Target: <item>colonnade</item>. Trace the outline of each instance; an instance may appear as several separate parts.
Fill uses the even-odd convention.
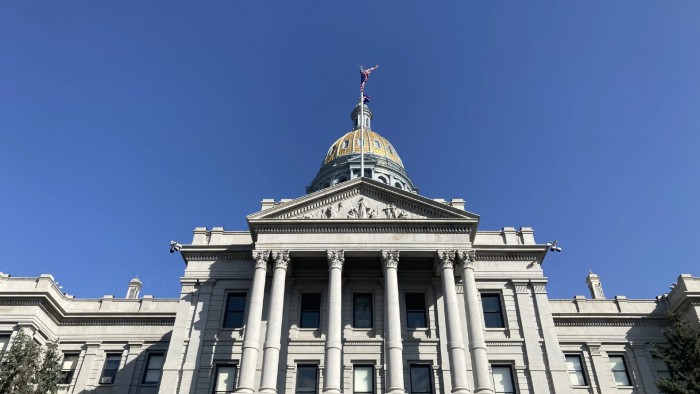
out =
[[[446,250],[437,252],[437,261],[442,272],[442,283],[444,296],[448,354],[451,366],[452,394],[469,394],[465,345],[462,339],[460,316],[454,273],[455,259],[459,262],[463,270],[464,301],[468,322],[469,346],[474,362],[474,394],[493,394],[484,337],[484,325],[474,275],[475,252],[471,250],[460,251]],[[272,255],[274,270],[271,289],[269,313],[264,345],[262,377],[259,393],[276,393],[283,311],[286,273],[289,261],[288,251],[256,251],[252,253],[255,265],[241,361],[237,393],[254,393],[256,366],[258,357],[267,264],[268,258]],[[398,278],[399,250],[384,251],[380,252],[384,275],[384,306],[386,314],[384,325],[385,357],[386,361],[385,392],[391,394],[405,393],[403,370],[403,348],[402,344]],[[342,272],[345,253],[341,250],[326,251],[329,267],[329,293],[323,393],[341,394],[342,367]]]

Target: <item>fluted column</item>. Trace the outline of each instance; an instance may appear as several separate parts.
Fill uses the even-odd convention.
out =
[[[385,307],[387,320],[385,323],[385,342],[387,365],[387,370],[386,380],[387,384],[386,393],[391,394],[405,393],[404,387],[403,370],[403,364],[401,327],[397,271],[399,259],[399,251],[381,251],[382,263],[384,268],[385,280]]]
[[[277,393],[277,380],[279,368],[279,360],[281,329],[284,306],[285,281],[289,258],[288,251],[273,251],[272,255],[274,262],[274,268],[267,326],[266,339],[264,345],[262,380],[260,391],[262,393]]]
[[[460,315],[454,276],[454,262],[456,251],[450,250],[448,251],[437,251],[438,262],[442,271],[442,283],[445,306],[446,323],[447,333],[447,345],[451,369],[450,373],[452,386],[452,393],[459,394],[469,394],[466,364],[465,348],[462,338]]]
[[[253,257],[255,265],[255,270],[250,295],[250,300],[245,329],[245,334],[242,353],[241,360],[237,393],[255,393],[254,385],[259,347],[260,330],[261,324],[263,306],[266,275],[267,262],[270,252],[269,250],[253,250]]]
[[[475,385],[474,394],[482,394],[493,393],[492,381],[489,369],[489,363],[484,335],[484,324],[474,274],[474,264],[476,257],[475,250],[457,251],[457,256],[462,266],[463,272],[463,281],[465,305],[467,314],[467,323],[470,342],[469,347],[473,356],[474,382]]]
[[[344,252],[340,250],[338,251],[327,251],[327,255],[329,267],[329,281],[328,330],[326,340],[325,367],[324,372],[324,387],[323,392],[337,394],[341,393],[342,345],[341,311],[342,299],[342,269],[344,261]]]

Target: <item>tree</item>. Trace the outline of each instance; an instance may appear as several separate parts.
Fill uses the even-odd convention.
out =
[[[695,394],[700,393],[700,328],[694,328],[678,314],[671,314],[669,318],[669,324],[664,333],[667,343],[666,345],[656,347],[656,356],[665,362],[671,374],[671,378],[663,377],[659,378],[656,382],[657,387],[663,392],[669,394]]]
[[[58,384],[61,378],[60,354],[58,353],[56,344],[52,343],[44,349],[25,333],[21,329],[12,340],[9,350],[5,352],[0,363],[0,394],[53,394],[57,392]]]

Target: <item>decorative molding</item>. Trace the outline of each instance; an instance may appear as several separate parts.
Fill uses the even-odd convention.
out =
[[[337,268],[342,269],[344,261],[344,250],[327,250],[327,258],[330,269]]]
[[[289,254],[288,250],[275,250],[277,251],[272,251],[272,258],[274,259],[275,263],[275,268],[281,268],[286,270],[288,266],[289,260],[290,262]]]
[[[66,318],[61,323],[61,325],[70,326],[148,326],[173,326],[176,318],[158,318],[128,319],[98,318]]]
[[[488,347],[517,347],[522,348],[524,345],[524,341],[520,340],[516,341],[486,341],[487,348]]]
[[[534,293],[539,294],[546,294],[546,285],[542,283],[532,283]]]
[[[554,317],[554,325],[558,327],[573,327],[577,326],[598,327],[608,326],[619,327],[648,326],[657,326],[662,327],[667,325],[666,319],[660,318],[568,318]]]
[[[243,251],[239,252],[211,252],[191,253],[189,252],[183,253],[187,261],[206,261],[229,260],[250,260],[252,256],[251,252],[247,251]]]
[[[266,270],[267,268],[267,263],[269,256],[271,252],[268,250],[253,250],[252,252],[252,256],[255,263],[255,268],[261,268]]]
[[[467,250],[461,250],[457,251],[457,258],[461,264],[463,269],[474,269],[474,263],[476,260],[476,251],[472,249]]]
[[[388,268],[393,268],[397,269],[398,267],[400,251],[396,250],[381,250],[381,260],[383,265],[385,269]]]
[[[490,251],[476,251],[476,259],[479,261],[530,261],[539,262],[543,254],[537,253],[532,253],[512,252]]]
[[[453,269],[455,256],[456,252],[455,250],[439,250],[435,253],[437,253],[437,259],[440,264],[442,269]]]
[[[528,285],[528,282],[512,282],[513,285],[515,289],[516,294],[528,294],[530,293]]]
[[[472,229],[472,225],[461,223],[441,223],[437,224],[417,223],[404,223],[400,224],[390,223],[380,223],[362,222],[362,224],[356,223],[334,223],[322,222],[306,223],[302,226],[298,221],[293,223],[256,224],[255,229],[259,234],[297,234],[310,233],[315,234],[319,233],[323,234],[338,233],[368,233],[372,234],[377,233],[410,233],[433,234],[471,234]]]

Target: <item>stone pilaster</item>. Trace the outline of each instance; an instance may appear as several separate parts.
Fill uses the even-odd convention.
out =
[[[288,251],[273,251],[272,255],[274,262],[274,269],[273,276],[266,336],[264,347],[261,393],[277,393],[277,381],[279,369],[279,363],[280,343],[282,320],[284,309],[285,282],[289,259],[289,255]]]
[[[469,337],[470,341],[469,346],[473,359],[474,379],[474,393],[489,394],[493,393],[492,381],[484,334],[484,328],[483,317],[480,305],[478,292],[476,285],[474,271],[474,265],[476,258],[476,254],[474,250],[457,251],[457,256],[462,266],[463,272],[463,281],[465,306],[467,314],[467,321]]]
[[[327,255],[329,267],[329,296],[328,330],[326,340],[325,369],[324,386],[323,393],[341,394],[342,343],[341,310],[342,302],[342,269],[344,261],[344,252],[341,250],[337,251],[327,251]]]
[[[401,333],[401,326],[397,272],[399,260],[399,251],[386,251],[382,250],[381,255],[385,278],[385,289],[384,293],[386,318],[385,327],[385,344],[387,365],[386,384],[386,394],[405,394],[403,374],[403,351]]]
[[[254,268],[254,273],[252,287],[250,293],[250,300],[245,329],[245,333],[242,352],[237,393],[255,393],[254,383],[256,372],[257,357],[259,350],[259,340],[260,336],[265,284],[266,277],[267,261],[270,254],[270,250],[253,250]]]
[[[453,249],[448,251],[437,251],[437,260],[442,272],[442,286],[446,312],[447,344],[449,355],[451,373],[452,393],[459,394],[468,394],[468,380],[466,366],[465,347],[462,338],[459,308],[454,276],[454,261],[456,252]]]

